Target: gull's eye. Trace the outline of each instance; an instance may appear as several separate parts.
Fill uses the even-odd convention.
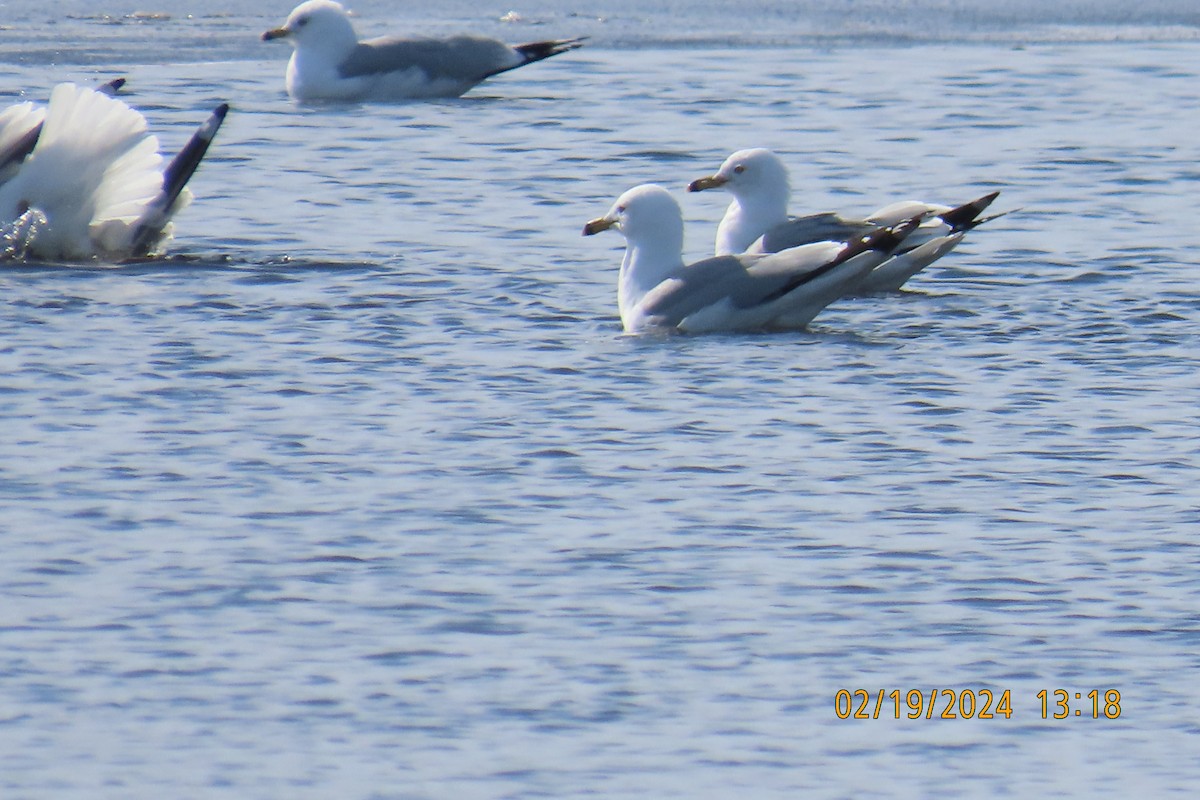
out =
[[[626,206],[622,205],[618,205],[616,211],[620,214],[624,214],[626,211]]]
[[[305,26],[309,21],[309,17],[305,16],[301,16],[296,22],[296,27],[301,28]]]
[[[746,169],[744,165],[740,165],[735,166],[734,170],[733,170],[735,174],[740,174],[744,173],[745,169]]]

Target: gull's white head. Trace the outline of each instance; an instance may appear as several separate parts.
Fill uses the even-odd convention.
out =
[[[714,188],[725,188],[740,199],[765,195],[776,197],[782,196],[785,201],[789,192],[788,174],[785,164],[772,152],[764,147],[736,151],[728,157],[716,173],[693,181],[688,187],[688,191],[696,192]]]
[[[345,51],[356,44],[358,40],[347,11],[341,4],[332,0],[307,0],[292,11],[283,27],[270,30],[262,34],[262,40],[287,39],[295,48],[318,49],[336,51]]]
[[[657,184],[643,184],[628,190],[619,197],[606,215],[588,222],[584,229],[584,235],[592,235],[608,229],[615,229],[622,233],[629,244],[634,246],[678,238],[682,249],[683,217],[679,205],[667,190]]]
[[[680,206],[665,188],[654,184],[643,184],[628,190],[619,197],[606,215],[588,222],[582,231],[585,236],[611,229],[618,230],[626,238],[626,249],[619,275],[617,298],[623,325],[627,331],[639,330],[645,322],[638,306],[647,294],[682,268],[683,230],[684,224]]]
[[[735,195],[718,227],[714,253],[720,255],[743,252],[771,228],[786,221],[790,191],[787,168],[773,152],[762,147],[738,151],[730,155],[715,174],[695,180],[688,185],[688,191],[695,192],[716,188],[725,188]]]

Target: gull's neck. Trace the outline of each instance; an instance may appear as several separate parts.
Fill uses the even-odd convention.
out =
[[[305,42],[295,47],[289,62],[286,74],[286,84],[290,95],[304,99],[315,97],[334,98],[343,96],[350,97],[359,87],[346,84],[342,79],[339,67],[357,45],[352,32],[349,38],[334,36],[318,42]]]
[[[618,303],[622,318],[627,328],[635,309],[650,291],[683,268],[683,229],[680,221],[677,231],[672,225],[657,229],[652,236],[643,237],[634,241],[628,241],[618,280]]]
[[[321,31],[320,38],[313,35],[316,31],[309,31],[303,39],[293,38],[292,42],[294,49],[288,66],[288,81],[307,82],[336,80],[340,75],[338,67],[352,52],[358,45],[357,36],[352,27],[337,25]]]
[[[790,189],[785,181],[757,186],[754,191],[736,194],[718,227],[715,250],[716,255],[738,254],[743,252],[768,230],[788,220],[787,209]]]

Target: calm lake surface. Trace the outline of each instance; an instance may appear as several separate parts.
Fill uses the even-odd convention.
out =
[[[178,221],[171,259],[129,266],[5,266],[0,285],[0,797],[62,800],[190,798],[662,798],[1191,797],[1200,782],[1200,418],[1200,230],[1194,204],[1200,186],[1200,15],[1193,3],[861,2],[836,13],[815,2],[568,4],[484,7],[458,0],[417,12],[395,3],[357,2],[359,34],[472,30],[520,41],[586,33],[589,47],[491,81],[458,100],[396,105],[295,107],[282,90],[288,49],[256,39],[287,16],[291,2],[151,3],[0,3],[0,104],[46,97],[55,82],[129,77],[126,99],[144,111],[167,150],[176,150],[217,101],[234,107]],[[997,208],[1022,210],[982,227],[899,295],[840,301],[803,333],[623,337],[614,301],[621,237],[581,238],[579,229],[629,186],[654,180],[679,192],[692,260],[707,254],[728,194],[682,192],[739,147],[771,146],[792,168],[795,210],[864,212],[905,197],[957,203],[999,188]],[[907,719],[907,690],[1010,693],[1011,717],[966,719]],[[877,719],[839,719],[837,691],[900,692],[901,720],[888,699]],[[1038,693],[1062,688],[1069,717],[1044,719]]]

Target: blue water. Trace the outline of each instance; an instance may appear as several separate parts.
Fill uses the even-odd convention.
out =
[[[489,83],[456,101],[343,108],[295,108],[282,91],[287,51],[256,40],[290,5],[158,3],[6,3],[0,91],[43,98],[55,81],[129,77],[128,95],[171,149],[222,99],[234,108],[179,220],[172,259],[127,267],[8,266],[0,279],[0,798],[658,798],[1191,797],[1200,781],[1196,684],[1200,656],[1200,434],[1200,228],[1196,223],[1200,23],[1191,3],[855,3],[857,17],[800,4],[685,3],[519,6],[520,22],[457,0],[413,17],[422,30],[483,29],[514,41],[587,32],[590,47]],[[843,301],[793,335],[622,337],[614,300],[621,238],[578,235],[624,188],[653,179],[680,192],[691,258],[707,254],[726,196],[681,192],[736,148],[769,145],[792,167],[796,210],[868,210],[904,196],[955,203],[1000,188],[998,207],[1023,209],[980,229],[900,296]],[[839,720],[833,699],[838,689],[1011,690],[1012,719]],[[359,3],[363,35],[397,29],[396,4]],[[1083,715],[1042,720],[1038,691],[1063,688]],[[1091,719],[1090,690],[1121,692],[1120,717]]]

